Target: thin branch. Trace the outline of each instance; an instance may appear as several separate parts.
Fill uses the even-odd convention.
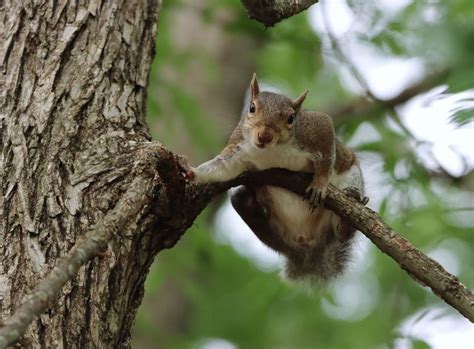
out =
[[[8,320],[0,326],[0,349],[12,344],[22,336],[31,322],[54,304],[63,286],[76,275],[81,266],[96,256],[112,237],[116,233],[124,229],[129,222],[134,222],[140,211],[152,201],[150,193],[153,189],[153,178],[136,177],[125,194],[121,198],[113,210],[106,215],[102,222],[91,228],[87,234],[78,241],[66,256],[59,260],[57,264],[20,306]]]
[[[331,45],[333,51],[338,59],[347,66],[351,73],[357,81],[362,89],[367,98],[373,99],[375,101],[380,101],[372,92],[368,84],[360,71],[346,55],[342,48],[340,46],[338,41],[334,35],[329,19],[329,17],[325,3],[323,2],[321,5],[321,9],[323,13],[323,22],[327,32],[327,36]]]
[[[449,71],[448,69],[429,75],[423,80],[405,89],[398,95],[390,99],[381,99],[374,95],[365,78],[358,68],[345,53],[334,34],[331,27],[326,11],[326,7],[323,2],[320,7],[324,13],[323,20],[331,47],[339,61],[348,68],[350,72],[359,84],[363,92],[364,96],[352,103],[329,113],[337,123],[335,124],[341,124],[355,114],[362,114],[366,117],[373,115],[381,116],[386,115],[412,140],[418,145],[422,143],[402,121],[397,111],[396,107],[401,104],[406,102],[419,94],[437,86],[441,81],[445,79]],[[434,177],[439,174],[444,178],[454,179],[449,173],[433,156],[433,161],[437,164],[438,168],[437,172],[430,171]],[[386,113],[382,112],[382,108],[385,109]]]
[[[423,286],[429,286],[434,293],[472,322],[474,322],[474,293],[461,283],[457,277],[449,273],[438,263],[413,246],[410,242],[395,231],[375,212],[352,198],[348,197],[331,185],[328,190],[328,196],[324,205],[346,220],[370,239],[380,250],[388,255],[398,263],[412,278]],[[281,169],[273,169],[257,173],[245,174],[230,182],[211,185],[216,192],[223,191],[240,184],[251,184],[255,185],[270,184],[285,188],[303,196],[312,176],[307,174],[296,173]]]
[[[365,78],[358,68],[345,53],[341,47],[332,30],[326,8],[325,3],[321,4],[321,8],[324,13],[323,18],[324,23],[331,46],[339,61],[345,65],[359,84],[365,94],[366,98],[384,106],[390,111],[389,116],[410,138],[414,139],[414,137],[410,130],[402,123],[397,113],[393,104],[388,104],[383,100],[377,97],[372,91]]]
[[[397,112],[395,107],[410,98],[416,96],[415,92],[419,91],[420,86],[414,85],[401,93],[400,95],[388,100],[381,99],[374,94],[371,89],[365,78],[359,69],[345,53],[334,34],[329,19],[329,15],[326,13],[327,9],[324,3],[322,3],[321,8],[323,12],[323,21],[326,28],[327,34],[331,47],[339,61],[347,67],[362,89],[365,96],[365,100],[372,101],[382,106],[389,111],[389,116],[403,131],[408,136],[416,141],[416,138],[413,134],[404,124],[401,120]],[[335,114],[330,114],[334,117],[338,116]]]
[[[407,102],[411,99],[440,85],[450,73],[450,69],[444,69],[427,76],[422,80],[408,87],[399,94],[389,99],[380,99],[375,103],[367,98],[366,96],[362,96],[351,102],[328,112],[333,119],[336,126],[342,125],[355,117],[362,117],[366,120],[378,118],[385,115],[384,111],[387,110],[395,112],[397,106]],[[466,185],[465,179],[469,177],[469,172],[459,176],[455,176],[449,173],[430,152],[430,158],[437,166],[436,170],[425,168],[430,177],[447,180],[456,185]],[[414,139],[415,143],[419,145],[424,142]]]
[[[394,97],[389,99],[380,99],[378,104],[370,101],[364,96],[360,97],[349,103],[330,111],[328,114],[332,116],[336,124],[342,124],[357,115],[362,115],[366,118],[370,118],[371,116],[378,117],[383,116],[382,109],[392,109],[406,102],[420,94],[428,91],[441,84],[446,78],[449,73],[448,69],[433,73],[427,76],[422,80],[408,87]]]
[[[254,19],[262,23],[267,27],[273,26],[277,23],[285,19],[293,16],[305,10],[314,4],[318,2],[318,0],[294,0],[290,1],[282,0],[241,0],[242,4],[247,10],[251,19]]]
[[[0,349],[13,343],[24,334],[29,324],[54,303],[62,287],[75,276],[81,266],[98,254],[114,233],[127,229],[127,223],[137,221],[144,208],[153,202],[156,184],[153,178],[138,175],[112,211],[107,214],[101,223],[92,228],[51,271],[38,285],[28,298],[0,328]],[[328,190],[325,206],[332,210],[362,232],[385,253],[392,257],[416,281],[431,288],[433,292],[474,323],[474,294],[436,262],[417,249],[407,240],[401,236],[385,223],[379,215],[355,200],[348,197],[331,185]],[[174,183],[173,193],[181,193],[180,204],[176,205],[176,200],[169,198],[167,206],[175,205],[175,210],[179,210],[189,224],[214,197],[232,187],[244,184],[261,185],[266,184],[282,187],[304,196],[305,189],[311,180],[312,174],[297,173],[282,169],[272,169],[260,172],[248,172],[228,182],[203,185],[188,184],[185,188],[177,188],[183,181],[173,180],[181,175],[177,172],[177,158],[172,157],[168,160],[163,160],[159,165],[166,170],[167,175],[161,178],[163,187],[167,185],[166,180]],[[181,231],[170,231],[168,247],[172,247],[189,225],[180,225],[174,229]],[[170,214],[170,207],[162,207],[156,218]],[[183,212],[182,207],[191,207]]]

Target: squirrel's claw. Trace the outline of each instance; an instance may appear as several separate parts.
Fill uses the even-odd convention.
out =
[[[310,205],[310,210],[312,211],[316,207],[323,207],[323,204],[326,197],[326,187],[318,187],[317,185],[311,184],[306,190],[306,194],[304,198],[304,200],[308,200],[308,201]]]
[[[186,157],[181,155],[175,155],[176,159],[179,169],[181,175],[182,175],[184,179],[191,181],[193,181],[196,177],[194,172],[190,166]]]

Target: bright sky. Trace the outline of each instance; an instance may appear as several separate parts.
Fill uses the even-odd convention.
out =
[[[472,123],[461,128],[448,121],[454,108],[465,107],[474,108],[474,88],[457,94],[446,94],[446,86],[440,86],[411,100],[397,110],[404,124],[415,136],[418,140],[428,142],[428,147],[417,148],[418,155],[426,165],[435,169],[438,163],[453,175],[459,176],[474,167],[474,127]],[[353,63],[363,75],[371,90],[376,96],[383,99],[395,96],[405,88],[423,77],[425,73],[423,61],[417,58],[406,59],[385,57],[372,48],[358,42],[355,36],[345,35],[351,31],[364,30],[364,23],[359,23],[344,0],[324,1],[326,15],[331,29],[351,58]],[[368,314],[378,301],[378,281],[367,272],[375,249],[369,249],[370,243],[363,236],[357,248],[358,252],[352,269],[332,287],[337,306],[322,300],[322,309],[330,316],[354,321]],[[457,316],[437,316],[443,310],[435,309],[419,319],[419,314],[415,314],[404,322],[399,330],[405,335],[423,339],[435,349],[449,348],[464,349],[473,349],[474,337],[474,327],[466,320]],[[278,270],[282,262],[280,257],[260,242],[236,213],[227,200],[218,213],[216,219],[217,241],[231,244],[238,252],[254,261],[259,268],[266,271]],[[381,186],[372,184],[384,183],[382,167],[369,160],[370,172],[379,174],[368,180],[368,194],[371,199],[370,205],[376,209],[381,198],[386,194],[380,191]],[[448,268],[451,272],[455,272],[457,258],[445,249],[438,249],[430,254]],[[322,16],[323,6],[319,5],[311,8],[310,13],[314,30],[321,34],[328,33]],[[412,1],[408,0],[384,0],[378,2],[388,16],[392,16]],[[345,68],[340,69],[341,78],[348,88],[356,92],[361,92],[360,86]],[[375,130],[367,125],[360,128],[360,135],[351,140],[351,145],[369,137],[378,137]],[[412,344],[405,340],[401,340],[396,343],[396,349],[410,349]],[[431,9],[426,12],[427,18],[436,18],[436,13]],[[327,40],[323,40],[324,52],[330,52],[330,46]],[[329,65],[335,62],[330,54],[325,57]],[[369,298],[367,289],[374,290]],[[346,297],[347,292],[357,297]],[[202,345],[207,349],[217,347]],[[216,344],[214,339],[208,343]]]

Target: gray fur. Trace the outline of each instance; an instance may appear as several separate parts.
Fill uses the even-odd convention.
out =
[[[251,82],[252,97],[250,102],[252,107],[240,121],[233,133],[226,148],[218,156],[194,169],[198,182],[224,181],[234,178],[247,169],[261,170],[274,167],[280,167],[295,171],[314,171],[315,175],[307,191],[308,201],[304,202],[302,198],[281,188],[266,186],[255,188],[240,187],[231,194],[232,205],[261,241],[287,258],[285,273],[287,277],[294,280],[319,281],[326,281],[341,274],[346,266],[355,230],[331,211],[323,209],[320,204],[324,202],[327,185],[331,183],[340,189],[356,188],[348,193],[362,197],[364,193],[362,175],[354,154],[336,139],[332,119],[327,115],[319,112],[300,109],[307,92],[294,100],[283,95],[270,92],[260,92],[255,75]],[[265,133],[271,133],[271,137],[264,137]]]

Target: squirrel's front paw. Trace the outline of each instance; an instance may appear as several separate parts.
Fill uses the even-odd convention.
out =
[[[181,155],[176,155],[176,161],[177,161],[180,173],[186,180],[192,181],[196,178],[195,173],[192,168],[189,164],[188,161],[186,157]]]
[[[328,181],[316,180],[318,181],[313,181],[310,185],[306,190],[306,195],[304,196],[304,200],[308,200],[309,203],[312,208],[319,206],[323,206],[323,203],[326,197],[327,188],[328,184]]]

